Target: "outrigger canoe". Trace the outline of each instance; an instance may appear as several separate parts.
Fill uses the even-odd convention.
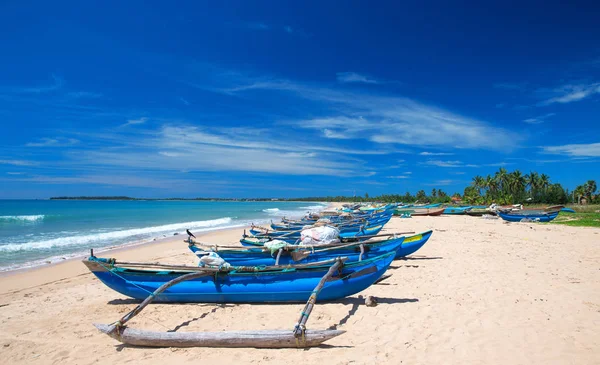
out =
[[[212,268],[141,263],[121,262],[114,259],[99,258],[92,256],[82,261],[96,277],[110,288],[126,296],[136,299],[143,300],[163,285],[187,274],[200,271],[207,271],[205,275],[180,283],[167,289],[154,299],[157,302],[196,303],[274,303],[303,302],[307,301],[319,281],[328,271],[334,260],[305,265],[266,267],[245,267],[233,266],[226,268]],[[318,300],[323,301],[336,300],[359,292],[369,287],[383,275],[395,257],[394,251],[386,254],[357,262],[345,263],[324,285]],[[142,269],[148,267],[156,269]]]

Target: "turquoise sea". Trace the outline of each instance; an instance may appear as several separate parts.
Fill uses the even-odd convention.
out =
[[[283,216],[299,216],[307,212],[323,209],[326,204],[305,202],[217,202],[195,201],[74,201],[52,200],[0,200],[0,271],[4,271],[45,264],[84,254],[91,248],[98,249],[120,245],[139,243],[166,236],[171,236],[175,233],[184,233],[186,228],[197,233],[223,228],[242,227],[252,223],[265,223],[272,219],[278,219]]]

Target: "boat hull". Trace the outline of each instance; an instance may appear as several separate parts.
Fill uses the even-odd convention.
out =
[[[559,212],[557,212],[542,214],[535,213],[531,214],[520,214],[514,213],[510,214],[501,212],[497,212],[498,216],[500,216],[503,220],[511,222],[520,222],[525,219],[527,219],[538,222],[550,222],[558,216]]]
[[[401,245],[396,251],[395,260],[409,255],[414,253],[424,246],[431,236],[434,231],[430,231],[424,232],[420,234],[406,237],[405,238]]]
[[[179,283],[167,289],[155,298],[155,302],[192,303],[299,303],[306,302],[317,284],[329,269],[329,265],[307,269],[298,269],[290,268],[267,272],[234,272],[205,276]],[[107,266],[91,258],[83,261],[97,278],[110,288],[126,296],[141,300],[145,299],[162,285],[182,275],[189,273],[184,271],[163,271],[130,269]],[[318,301],[327,301],[339,299],[359,292],[369,287],[384,274],[394,258],[394,252],[371,259],[347,264],[326,283],[318,297]]]
[[[361,256],[360,243],[349,247],[342,247],[338,249],[334,247],[328,247],[324,249],[318,247],[301,249],[295,253],[305,253],[309,255],[296,261],[290,251],[283,251],[279,259],[279,265],[284,265],[305,264],[334,259],[338,257],[347,257],[347,263],[373,258],[391,252],[397,252],[402,246],[405,237],[399,237],[371,244],[365,242],[363,245],[364,251]],[[277,251],[273,254],[262,249],[251,248],[247,250],[220,250],[216,253],[232,266],[272,266],[276,264]],[[204,256],[207,252],[191,244],[190,250],[200,257]]]

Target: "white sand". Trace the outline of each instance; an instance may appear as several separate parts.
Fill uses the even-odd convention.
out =
[[[348,332],[328,342],[326,346],[307,350],[229,349],[160,349],[125,347],[94,329],[92,322],[110,323],[136,306],[131,301],[106,287],[91,275],[81,262],[74,261],[0,277],[0,347],[2,364],[32,363],[91,364],[141,363],[171,364],[178,363],[213,363],[380,364],[592,364],[600,362],[600,229],[533,224],[506,224],[501,221],[462,216],[444,217],[392,219],[386,230],[415,231],[436,230],[424,248],[408,259],[394,262],[389,272],[393,277],[357,295],[337,302],[317,305],[308,323],[308,328],[321,329],[335,326]],[[221,305],[199,304],[174,305],[154,304],[129,323],[132,327],[153,330],[203,331],[267,329],[292,329],[303,305]],[[167,242],[145,245],[104,255],[130,260],[148,260],[191,264],[197,262],[179,236]],[[229,244],[239,238],[241,230],[212,232],[200,238],[204,241]],[[379,297],[379,306],[367,308],[359,295]]]

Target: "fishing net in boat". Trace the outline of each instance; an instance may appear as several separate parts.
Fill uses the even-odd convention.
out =
[[[266,242],[264,243],[264,247],[270,250],[270,251],[272,255],[280,249],[287,247],[288,243],[284,241],[280,240],[271,240],[273,241]]]
[[[321,226],[302,230],[301,235],[301,245],[311,245],[313,246],[322,245],[333,243],[337,241],[339,242],[339,238],[340,232],[337,228],[329,226]]]
[[[228,263],[215,252],[210,252],[209,254],[205,255],[200,258],[199,266],[204,267],[204,266],[208,266],[222,268],[229,268],[231,265]]]

